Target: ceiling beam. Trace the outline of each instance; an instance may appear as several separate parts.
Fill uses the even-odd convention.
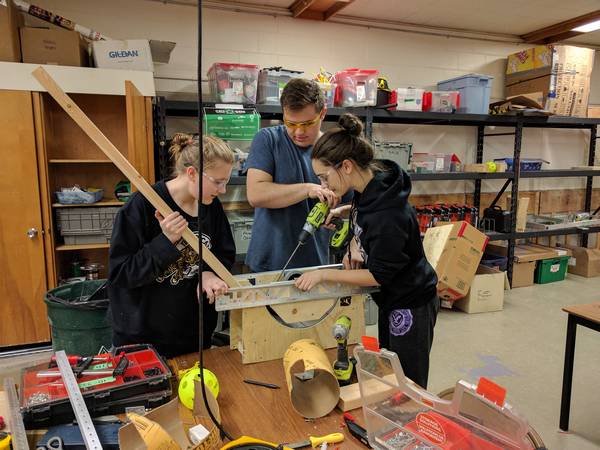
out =
[[[592,12],[537,30],[523,35],[521,37],[526,43],[537,44],[547,44],[555,42],[579,35],[584,33],[571,31],[572,29],[600,19],[600,9]]]
[[[344,0],[342,1],[338,0],[326,11],[325,11],[323,20],[327,21],[330,18],[338,12],[349,5],[350,4],[354,2],[354,0]]]
[[[297,18],[303,14],[316,0],[296,0],[289,8],[289,9],[292,13],[293,17]]]

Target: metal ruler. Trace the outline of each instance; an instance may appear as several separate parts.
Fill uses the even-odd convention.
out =
[[[279,281],[269,283],[230,288],[227,294],[217,297],[215,305],[217,311],[222,311],[255,307],[271,305],[285,304],[310,300],[318,300],[353,296],[367,294],[378,291],[377,287],[361,287],[339,283],[320,283],[309,291],[302,291],[296,288],[294,281]],[[269,272],[249,275],[236,276],[236,278],[249,281],[274,274],[278,272]],[[289,271],[294,275],[321,268],[338,268],[342,265],[294,269]]]
[[[78,425],[85,443],[86,449],[91,450],[102,450],[101,444],[88,410],[73,372],[64,350],[55,352],[56,362],[63,380],[64,385],[67,391],[69,399],[76,417]]]
[[[15,381],[11,378],[4,378],[4,390],[7,394],[10,411],[10,427],[13,449],[16,450],[29,450],[29,447],[25,430],[22,417],[20,410],[19,401],[15,386]]]

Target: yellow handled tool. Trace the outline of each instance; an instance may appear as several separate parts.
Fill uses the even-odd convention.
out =
[[[324,443],[330,444],[339,443],[344,441],[344,435],[341,433],[332,433],[325,436],[317,437],[310,436],[308,440],[290,444],[283,444],[287,447],[294,449],[309,447],[309,446],[315,448],[319,446]]]

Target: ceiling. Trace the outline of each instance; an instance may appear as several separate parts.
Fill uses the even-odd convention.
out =
[[[600,9],[600,0],[456,0],[355,0],[335,16],[335,20],[350,19],[359,19],[380,20],[386,24],[406,24],[471,31],[490,34],[518,36]],[[209,3],[235,4],[255,7],[261,5],[284,14],[294,0],[213,0]],[[569,39],[570,42],[600,46],[600,30]],[[175,0],[174,3],[197,4],[196,0]]]

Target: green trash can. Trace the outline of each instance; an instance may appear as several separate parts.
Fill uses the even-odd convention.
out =
[[[87,280],[82,282],[64,285],[47,292],[44,300],[46,304],[51,331],[53,350],[65,350],[66,354],[80,355],[84,356],[97,354],[98,350],[103,346],[109,349],[112,344],[112,330],[107,316],[108,298],[106,287],[106,280]]]

